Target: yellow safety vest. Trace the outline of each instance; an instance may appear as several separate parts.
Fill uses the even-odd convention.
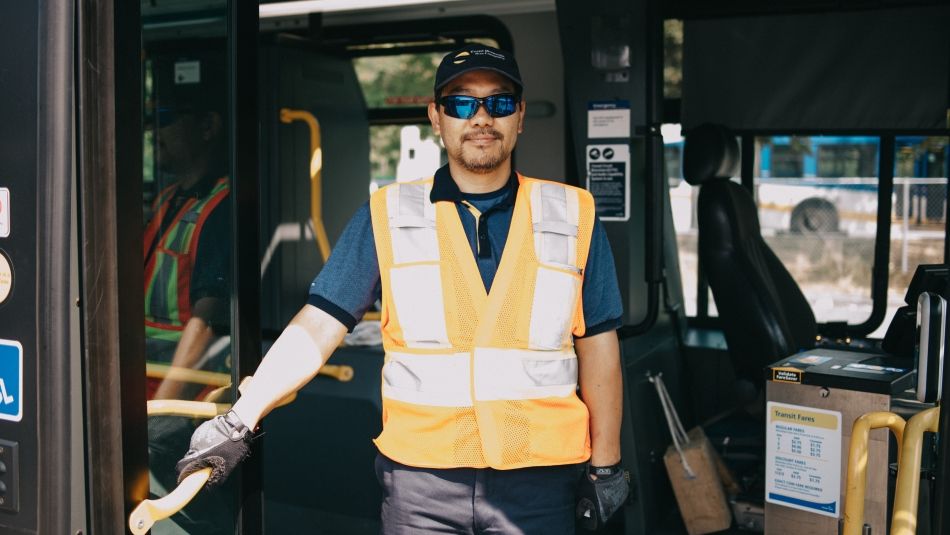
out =
[[[505,249],[490,291],[486,292],[454,202],[429,202],[433,179],[390,185],[372,194],[371,213],[382,284],[381,328],[386,355],[382,374],[383,430],[374,442],[384,455],[406,465],[431,468],[488,467],[503,469],[580,463],[590,457],[589,412],[576,393],[578,367],[572,336],[585,333],[581,294],[583,278],[595,216],[593,199],[586,190],[518,175],[519,185]]]

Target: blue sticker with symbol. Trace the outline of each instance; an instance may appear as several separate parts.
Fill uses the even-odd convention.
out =
[[[0,420],[6,420],[19,422],[22,418],[22,405],[21,401],[22,381],[22,371],[23,353],[22,346],[19,342],[0,339]]]

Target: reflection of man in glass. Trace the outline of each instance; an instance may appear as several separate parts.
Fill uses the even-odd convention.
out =
[[[211,61],[180,60],[170,61],[157,60],[155,106],[152,118],[156,136],[156,160],[161,184],[170,184],[159,191],[153,203],[153,213],[145,231],[145,305],[147,352],[149,361],[185,368],[226,371],[226,363],[207,354],[216,331],[226,330],[229,316],[230,274],[230,205],[223,106],[227,96]],[[198,392],[187,383],[166,380],[155,386],[150,384],[150,398],[193,398]]]
[[[217,351],[213,340],[229,331],[231,278],[231,206],[227,168],[226,90],[223,84],[224,57],[217,61],[156,58],[153,81],[154,105],[148,118],[155,133],[155,156],[158,173],[157,190],[144,236],[146,352],[148,362],[183,368],[228,372],[228,345]],[[148,443],[152,498],[164,495],[176,487],[175,463],[187,449],[195,424],[193,418],[178,416],[149,416]],[[155,534],[198,534],[233,533],[231,499],[234,489],[224,488],[194,500],[183,511],[152,529]],[[149,399],[198,399],[209,386],[200,383],[154,378],[149,381]]]

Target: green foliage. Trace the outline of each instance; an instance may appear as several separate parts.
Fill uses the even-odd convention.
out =
[[[425,105],[432,97],[435,71],[442,56],[441,52],[440,53],[408,54],[390,56],[361,57],[353,60],[358,79],[362,87],[367,107],[374,108],[400,106],[416,106]]]
[[[432,99],[435,73],[443,53],[427,53],[386,56],[364,57],[354,59],[354,65],[368,108],[395,107],[414,107],[425,106]],[[370,128],[371,166],[371,175],[373,180],[394,180],[399,159],[401,125],[381,125]],[[434,137],[430,125],[421,125],[423,138]]]

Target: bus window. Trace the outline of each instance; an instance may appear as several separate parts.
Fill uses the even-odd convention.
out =
[[[887,306],[887,314],[881,328],[871,336],[881,336],[897,308],[904,305],[905,291],[918,264],[944,263],[944,237],[946,225],[947,205],[948,162],[950,158],[950,137],[899,136],[895,140],[895,168]]]
[[[229,113],[228,54],[226,5],[201,13],[209,26],[186,37],[160,32],[172,21],[187,26],[195,14],[143,8],[143,129],[144,311],[145,352],[148,407],[149,498],[161,498],[177,488],[176,462],[187,452],[192,434],[201,420],[179,401],[212,401],[226,405],[232,401],[232,348],[231,344],[234,234],[232,205],[231,133],[234,126]],[[183,510],[152,528],[154,534],[190,534],[235,533],[239,485],[233,478],[220,487],[200,492]]]
[[[802,153],[808,150],[801,138],[793,136],[765,140],[758,152],[761,172],[760,176],[780,178],[805,176],[804,163],[807,155]]]
[[[683,21],[679,19],[666,19],[664,23],[664,99],[680,99],[682,92],[682,72],[683,50]]]
[[[812,308],[819,323],[843,321],[859,325],[870,317],[872,307],[871,280],[877,224],[878,184],[877,163],[880,143],[878,137],[788,136],[770,136],[755,138],[756,153],[754,179],[756,198],[763,237],[797,282]]]

